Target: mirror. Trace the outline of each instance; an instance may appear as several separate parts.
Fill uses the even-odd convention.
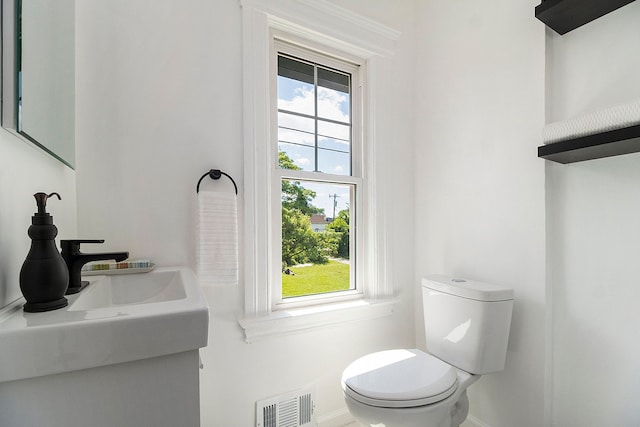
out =
[[[15,131],[70,167],[75,167],[75,0],[3,0],[2,8],[3,58],[3,79],[2,126]]]

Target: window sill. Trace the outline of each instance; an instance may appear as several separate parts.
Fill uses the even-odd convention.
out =
[[[337,324],[355,321],[372,319],[391,315],[398,299],[373,300],[359,299],[359,300],[277,311],[265,316],[239,319],[238,322],[245,332],[245,342],[249,343],[272,336],[283,336]]]

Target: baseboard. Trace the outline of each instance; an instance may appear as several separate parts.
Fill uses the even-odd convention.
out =
[[[490,427],[489,425],[470,415],[467,418],[460,427]]]
[[[317,427],[343,427],[355,422],[355,421],[346,408],[321,416],[317,417]],[[489,425],[474,417],[469,415],[462,425],[459,427],[491,427]]]
[[[345,407],[343,409],[335,411],[331,413],[321,416],[317,416],[317,427],[343,427],[354,422],[356,422]]]

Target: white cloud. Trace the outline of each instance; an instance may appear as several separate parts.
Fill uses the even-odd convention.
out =
[[[348,101],[347,96],[334,90],[322,87],[318,87],[318,113],[321,117],[344,122],[349,122],[349,115],[341,110],[348,110]],[[278,98],[278,108],[309,115],[314,115],[314,90],[306,87],[295,88],[294,95],[290,100]]]
[[[331,89],[320,87],[318,89],[318,114],[322,117],[344,122],[349,122],[349,116],[342,111],[341,107],[343,105],[347,106],[347,97],[343,94]]]
[[[308,87],[297,87],[294,92],[294,96],[289,100],[278,98],[278,108],[302,113],[310,115],[313,115],[314,111],[314,96],[313,89],[309,89]]]

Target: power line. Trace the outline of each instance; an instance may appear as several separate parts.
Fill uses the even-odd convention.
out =
[[[333,198],[333,212],[332,221],[335,220],[336,211],[337,203],[337,198],[340,197],[340,196],[334,193],[332,196],[330,193],[329,198]]]

